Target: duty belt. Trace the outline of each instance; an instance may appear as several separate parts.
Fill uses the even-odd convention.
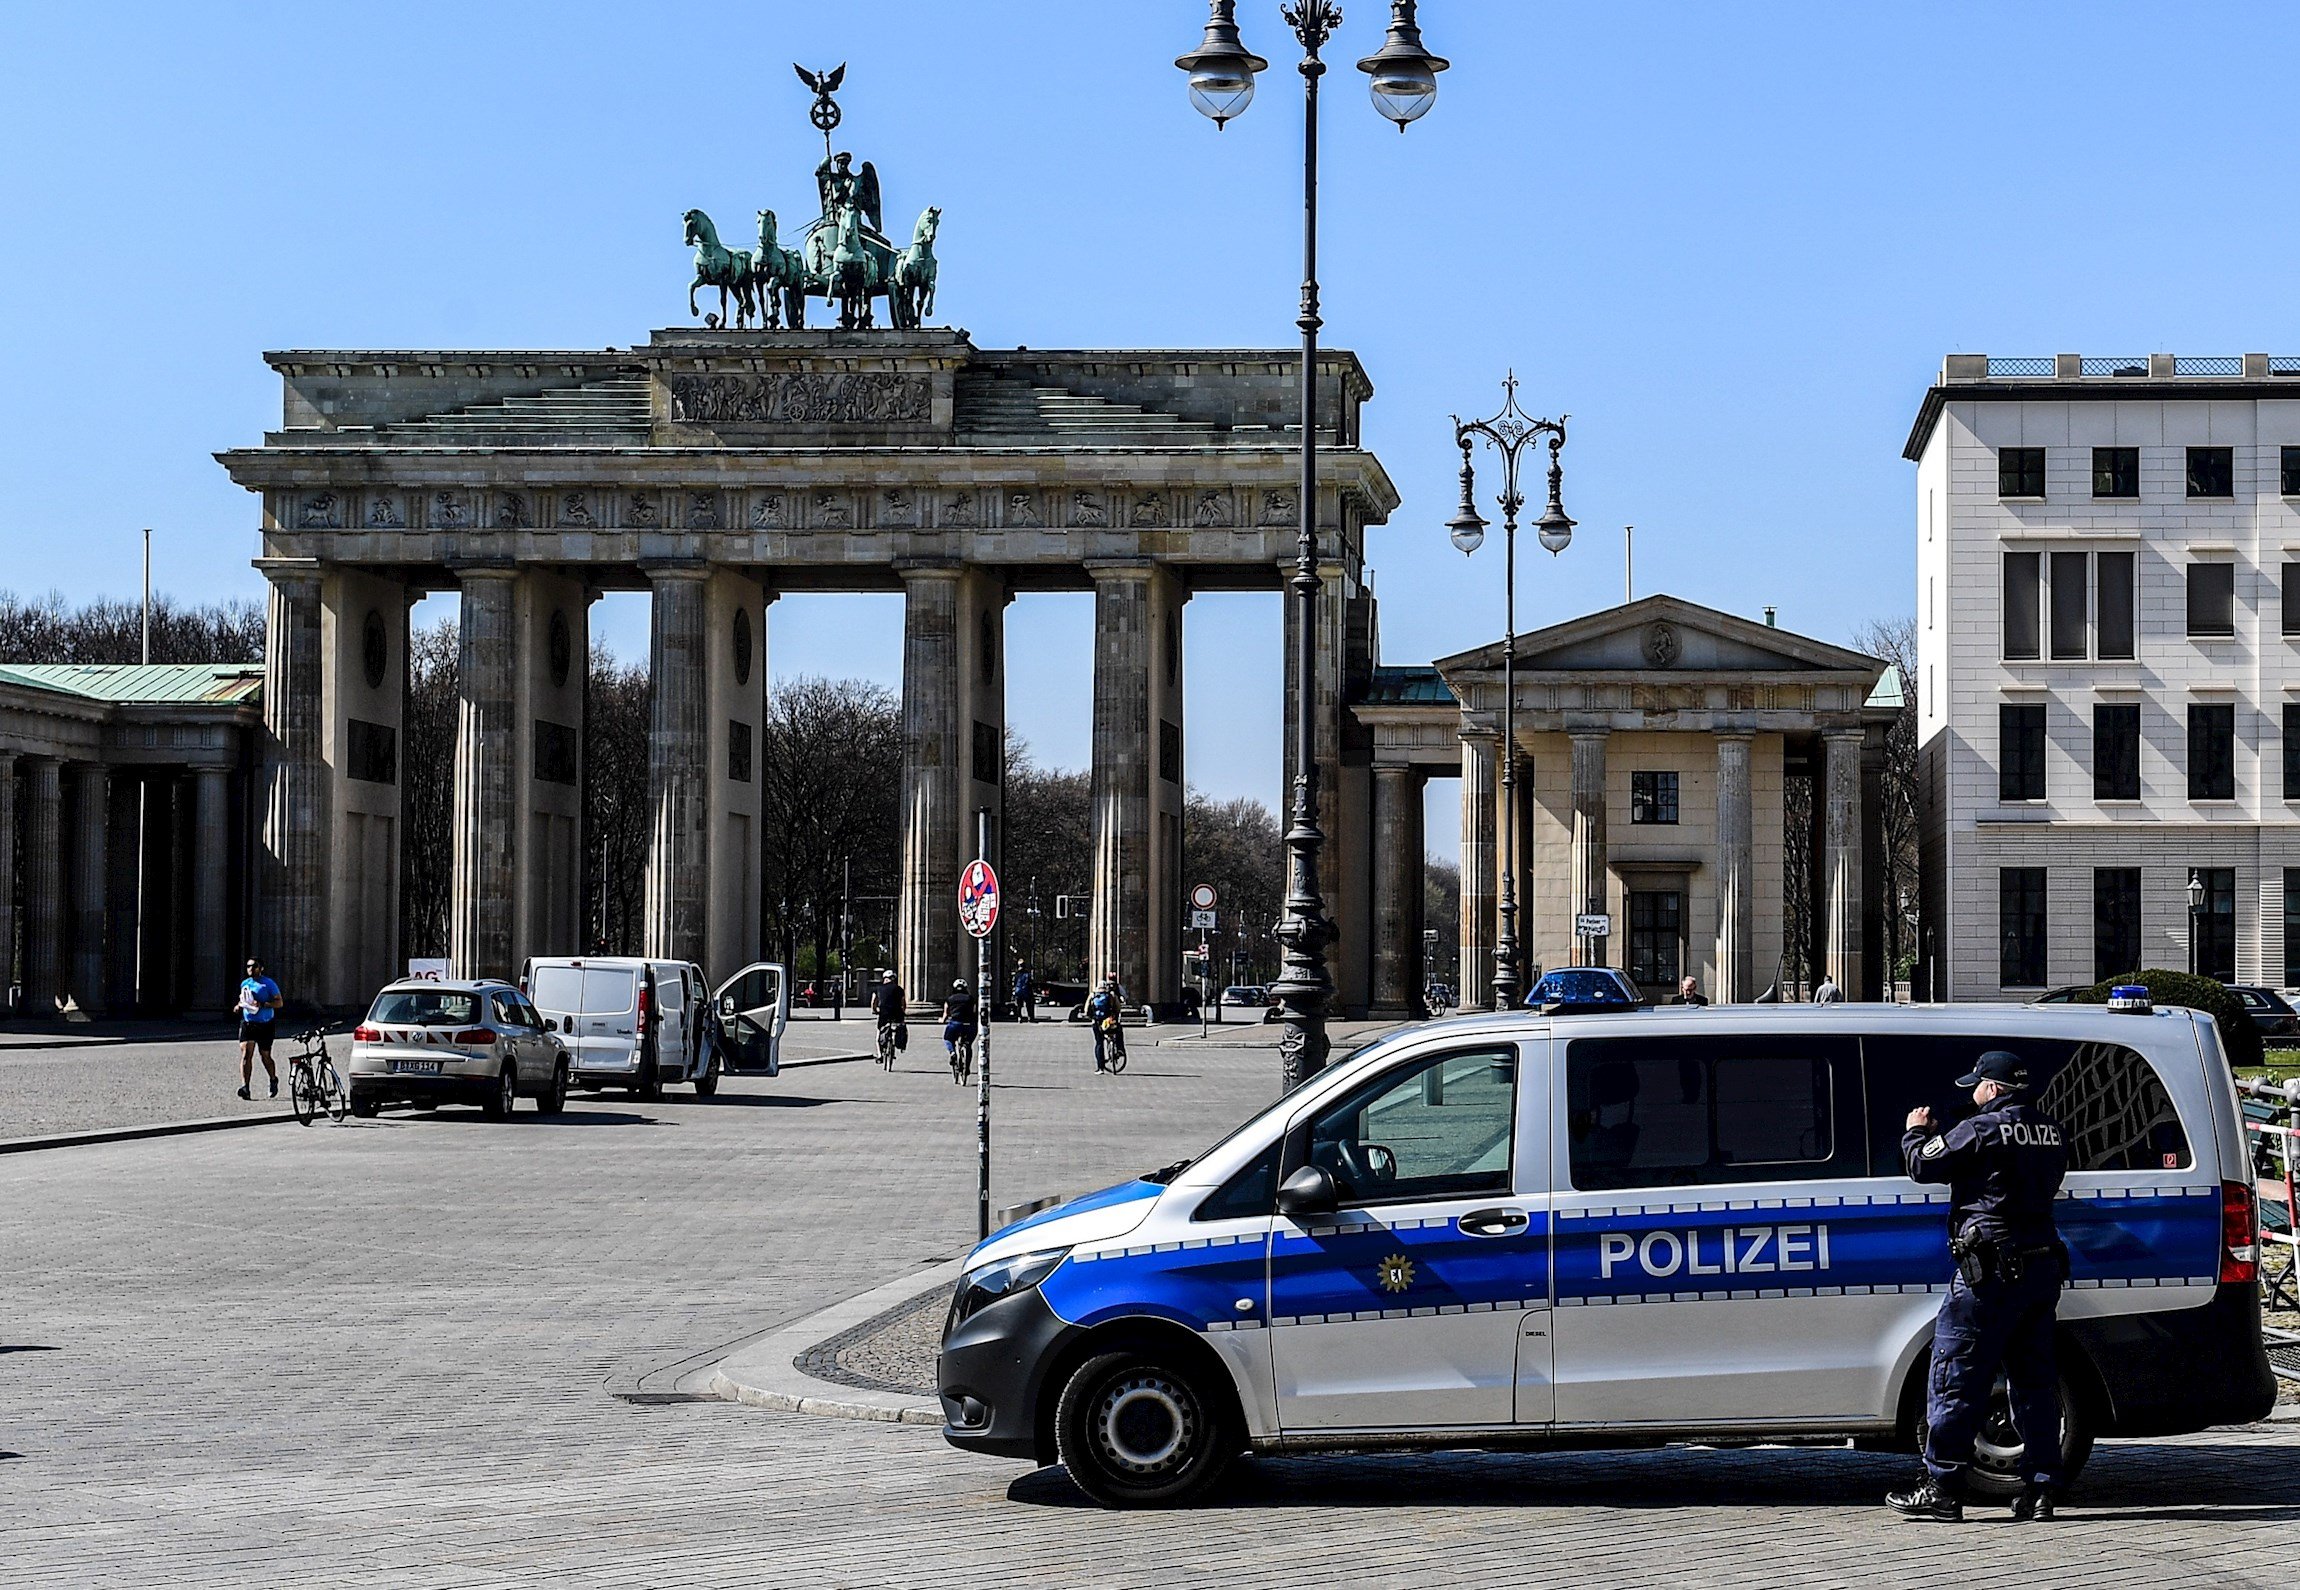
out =
[[[2021,1280],[2032,1266],[2051,1266],[2063,1280],[2067,1273],[2067,1253],[2064,1245],[2057,1238],[2045,1243],[2019,1244],[1977,1232],[1951,1238],[1950,1249],[1960,1276],[1971,1287],[1989,1278],[2008,1283]]]

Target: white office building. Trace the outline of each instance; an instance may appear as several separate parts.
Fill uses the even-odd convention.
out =
[[[2019,998],[2148,966],[2188,967],[2241,983],[2300,984],[2300,357],[1947,357],[1905,448],[1917,468],[1921,913],[1917,988],[1950,999]]]

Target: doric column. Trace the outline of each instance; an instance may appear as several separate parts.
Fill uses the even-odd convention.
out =
[[[1420,925],[1423,876],[1422,799],[1420,777],[1412,767],[1376,764],[1373,770],[1373,1015],[1396,1017],[1420,1013],[1422,947]]]
[[[1492,1008],[1493,998],[1491,983],[1495,937],[1497,764],[1495,737],[1485,732],[1463,731],[1462,744],[1458,986],[1454,993],[1463,1010]]]
[[[708,787],[708,716],[706,571],[699,567],[649,569],[653,590],[651,633],[650,829],[645,894],[644,951],[649,957],[701,961],[706,947],[710,882],[707,855]]]
[[[1873,991],[1865,986],[1862,946],[1862,841],[1860,821],[1860,759],[1864,735],[1859,729],[1827,731],[1824,735],[1824,770],[1820,794],[1824,805],[1822,858],[1825,864],[1826,912],[1825,967],[1848,1001],[1872,997]]]
[[[1716,854],[1718,915],[1717,932],[1717,986],[1713,995],[1719,1003],[1746,1002],[1756,996],[1754,960],[1752,736],[1745,732],[1719,731],[1716,736],[1717,766],[1717,809]]]
[[[1608,899],[1606,729],[1571,731],[1571,768],[1573,815],[1572,853],[1573,909],[1575,913],[1605,913]],[[1608,965],[1608,941],[1604,939],[1577,940],[1575,945],[1588,964]]]
[[[1092,893],[1088,936],[1090,980],[1114,973],[1131,999],[1155,1004],[1176,998],[1179,984],[1180,830],[1180,595],[1172,575],[1147,565],[1095,567],[1096,631],[1091,789]]]
[[[106,808],[106,864],[104,886],[104,954],[101,997],[105,1009],[120,1015],[132,1012],[138,1004],[139,919],[144,779],[134,773],[110,780]]]
[[[55,759],[35,758],[27,763],[25,827],[23,843],[25,912],[22,926],[25,1013],[41,1017],[54,1015],[62,994],[64,923],[62,907],[61,766]]]
[[[135,999],[140,1009],[154,1011],[180,1006],[184,1001],[175,974],[178,947],[183,943],[182,900],[177,891],[176,805],[182,785],[174,768],[146,770],[142,781],[136,877]]]
[[[958,622],[960,569],[953,565],[904,569],[905,605],[903,692],[903,863],[899,894],[899,973],[914,1007],[936,1006],[958,972],[956,892],[959,871],[961,719]]]
[[[514,859],[517,650],[514,621],[515,571],[507,568],[461,570],[457,721],[452,797],[449,952],[457,978],[511,975],[515,874]]]
[[[248,953],[263,959],[291,1002],[318,998],[318,979],[325,960],[324,899],[328,857],[329,773],[323,747],[322,582],[317,570],[271,569],[265,665],[259,918],[249,936]]]
[[[70,876],[68,913],[71,928],[68,997],[82,1013],[93,1014],[102,1011],[106,969],[107,843],[109,828],[109,769],[101,763],[73,764],[73,832],[69,858]]]
[[[759,957],[761,934],[760,864],[766,741],[766,594],[759,581],[735,570],[716,570],[705,584],[706,784],[707,876],[711,881],[705,905],[704,951],[695,957],[714,981],[733,975]]]
[[[322,658],[326,675],[324,741],[331,776],[327,806],[328,862],[325,896],[325,957],[310,996],[329,1007],[363,1006],[377,988],[403,971],[400,942],[405,765],[405,691],[408,675],[407,589],[403,582],[363,568],[331,567],[322,583]],[[475,618],[466,611],[459,669],[471,655],[468,643]],[[453,838],[448,848],[452,900]],[[498,663],[492,654],[481,666],[483,673]],[[482,965],[479,973],[500,972],[500,965]]]
[[[231,947],[227,941],[229,859],[231,846],[228,769],[201,766],[194,772],[196,813],[189,926],[192,933],[190,1004],[196,1008],[223,1008],[231,993]]]
[[[1005,607],[1012,596],[1003,581],[989,571],[969,567],[958,581],[955,618],[959,661],[958,677],[959,767],[955,813],[958,824],[955,854],[961,864],[977,855],[979,812],[989,814],[990,863],[1001,866],[1004,815],[1003,752],[1005,717]],[[953,913],[955,974],[974,979],[979,956],[977,943],[958,926]],[[1010,965],[999,931],[989,946],[995,996],[1002,969]]]
[[[13,1013],[8,1001],[8,986],[15,980],[18,921],[15,905],[15,869],[17,809],[17,754],[0,750],[0,1015]]]
[[[554,570],[522,569],[513,592],[514,666],[512,863],[515,879],[509,964],[515,969],[531,956],[578,954],[586,948],[581,933],[583,738],[583,703],[589,653],[588,594],[580,582]]]

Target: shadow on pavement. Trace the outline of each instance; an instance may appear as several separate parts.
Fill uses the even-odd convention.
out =
[[[1672,1448],[1637,1452],[1354,1454],[1242,1459],[1198,1505],[1204,1508],[1332,1507],[1337,1508],[1483,1507],[1660,1509],[1849,1507],[1881,1509],[1882,1494],[1914,1476],[1913,1457],[1835,1449],[1725,1450]],[[2300,1470],[2288,1446],[2156,1445],[2102,1448],[2061,1508],[2063,1519],[2123,1517],[2224,1522],[2300,1520]],[[1013,1480],[1005,1494],[1013,1502],[1057,1508],[1095,1507],[1057,1465]],[[1968,1522],[1984,1524],[2009,1518],[1993,1504],[1969,1504]]]
[[[835,1103],[866,1102],[855,1100],[831,1099],[800,1095],[772,1094],[721,1094],[709,1099],[689,1099],[682,1102],[698,1107],[715,1110],[753,1108],[776,1109],[817,1107]]]
[[[51,1352],[60,1350],[53,1345],[23,1344],[10,1344],[0,1343],[0,1354]]]

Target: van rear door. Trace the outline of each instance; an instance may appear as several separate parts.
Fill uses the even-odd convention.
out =
[[[582,1002],[570,1043],[578,1069],[628,1070],[636,1038],[635,992],[638,974],[630,967],[588,965],[583,968]]]
[[[730,1073],[762,1074],[772,1076],[779,1074],[779,1043],[788,1021],[788,980],[783,965],[755,962],[721,985],[716,996],[726,1069]]]

